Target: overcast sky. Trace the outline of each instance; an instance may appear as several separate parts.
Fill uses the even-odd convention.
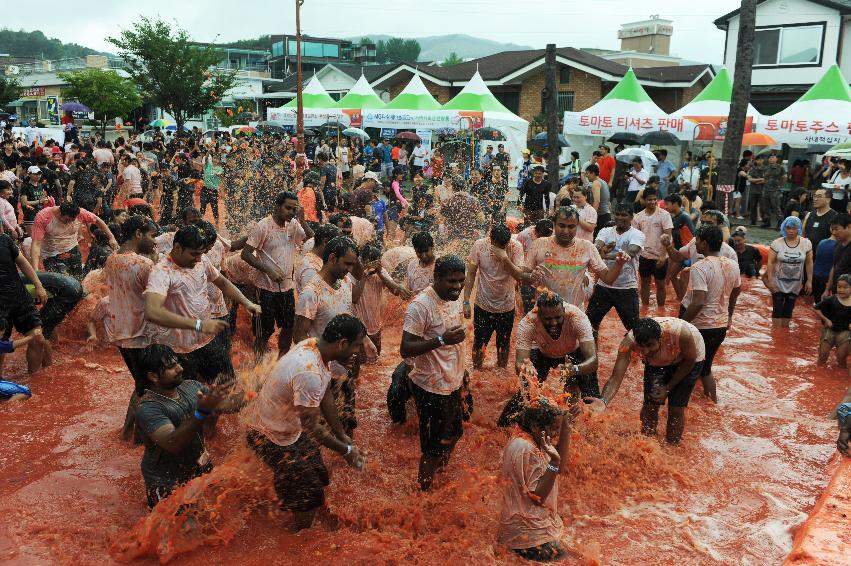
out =
[[[624,0],[591,0],[583,2],[555,0],[306,0],[302,8],[302,33],[319,36],[343,37],[379,34],[413,37],[461,33],[489,39],[541,48],[550,41],[562,46],[618,49],[616,33],[621,23],[645,19],[652,14],[674,21],[671,55],[711,63],[722,63],[724,34],[712,24],[712,20],[740,6],[737,0],[715,0],[704,4],[677,0],[654,0],[647,2]],[[116,51],[104,38],[132,25],[141,12],[139,6],[144,6],[144,14],[175,21],[197,41],[229,41],[273,33],[289,33],[295,31],[294,0],[214,0],[183,2],[172,0],[147,0],[138,3],[77,0],[51,18],[34,18],[30,10],[6,10],[1,25],[13,29],[33,30],[36,24],[47,36],[105,51]]]

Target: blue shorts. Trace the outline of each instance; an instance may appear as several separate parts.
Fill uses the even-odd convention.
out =
[[[837,418],[838,424],[840,428],[844,427],[846,420],[851,413],[851,402],[847,402],[839,405],[837,409]]]

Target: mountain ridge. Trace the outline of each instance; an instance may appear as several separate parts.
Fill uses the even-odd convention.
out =
[[[460,57],[467,59],[473,59],[505,51],[530,50],[534,47],[520,45],[512,43],[505,43],[476,37],[465,34],[449,34],[437,36],[429,36],[403,39],[415,39],[419,42],[421,47],[420,60],[438,62],[445,60],[450,53],[454,52]],[[393,36],[385,34],[364,34],[357,37],[344,38],[354,41],[358,41],[363,37],[367,37],[376,42],[380,40],[386,40]]]

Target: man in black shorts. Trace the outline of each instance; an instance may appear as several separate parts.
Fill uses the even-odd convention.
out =
[[[313,236],[313,231],[305,219],[303,210],[299,207],[297,195],[291,192],[281,192],[276,198],[274,212],[260,221],[251,231],[241,254],[242,259],[259,271],[255,284],[259,296],[258,301],[263,312],[260,318],[260,328],[255,338],[255,354],[259,359],[267,350],[268,341],[277,326],[280,330],[278,341],[278,356],[284,355],[292,343],[295,320],[295,303],[293,273],[297,247]]]
[[[614,266],[621,251],[632,258],[624,264],[618,278],[610,285],[599,279],[596,283],[586,311],[596,337],[601,323],[610,310],[614,308],[627,331],[631,330],[639,316],[639,305],[637,271],[638,257],[644,245],[645,237],[641,231],[632,226],[633,214],[631,205],[621,202],[614,210],[615,226],[602,228],[597,234],[595,244],[602,257],[611,270]]]
[[[668,401],[668,416],[666,432],[666,441],[675,445],[679,443],[685,426],[685,409],[702,368],[705,357],[705,348],[702,336],[692,324],[680,319],[668,317],[641,318],[621,342],[611,376],[604,388],[601,401],[605,406],[609,405],[619,389],[634,354],[642,358],[644,365],[644,398],[640,416],[643,434],[655,437],[658,422],[659,408]]]
[[[18,268],[34,284],[36,297],[41,304],[47,302],[47,293],[34,269],[7,234],[0,234],[0,318],[5,319],[3,340],[9,340],[13,328],[24,336],[34,336],[27,348],[27,361],[28,373],[33,373],[41,369],[46,341],[42,335],[42,322],[31,297],[18,274]],[[2,362],[4,355],[0,355],[0,370],[2,370]]]
[[[465,277],[465,262],[456,255],[440,257],[435,263],[434,283],[419,294],[409,305],[405,316],[400,352],[403,358],[410,360],[409,385],[415,401],[418,415],[421,456],[418,474],[420,489],[424,491],[431,489],[435,473],[446,466],[455,445],[463,433],[463,414],[462,389],[469,399],[469,379],[465,370],[465,324],[462,305],[458,300],[464,287]]]
[[[655,281],[657,307],[664,306],[666,299],[666,285],[668,256],[662,243],[661,238],[663,234],[670,235],[674,226],[670,213],[658,206],[658,194],[654,188],[646,188],[642,190],[645,209],[635,215],[632,225],[643,232],[645,236],[644,246],[639,257],[639,273],[641,280],[640,296],[642,306],[648,306],[650,298],[651,276]]]

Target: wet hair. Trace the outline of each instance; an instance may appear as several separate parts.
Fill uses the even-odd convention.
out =
[[[339,227],[339,224],[342,222],[344,226],[350,225],[352,223],[350,218],[347,214],[342,212],[339,212],[332,215],[329,219],[329,223]]]
[[[451,179],[451,183],[453,190],[459,191],[463,191],[466,187],[466,183],[462,177],[455,177]]]
[[[723,233],[720,226],[709,224],[703,224],[697,230],[696,237],[707,244],[710,251],[715,252],[720,251],[723,240]]]
[[[851,274],[842,274],[844,275],[840,275],[837,279],[837,283],[841,281],[846,283],[847,284],[851,285]]]
[[[703,210],[701,216],[711,217],[716,221],[719,226],[724,226],[724,218],[723,213],[717,210],[710,209],[708,210]]]
[[[671,204],[676,204],[680,206],[682,205],[682,199],[679,194],[673,193],[668,195],[664,198],[664,202]]]
[[[652,342],[660,339],[662,330],[660,325],[655,319],[647,317],[648,318],[639,318],[636,322],[632,330],[634,339],[638,345],[645,346]]]
[[[645,188],[642,196],[646,199],[647,198],[651,196],[656,196],[658,199],[658,191],[654,188]]]
[[[137,230],[144,232],[157,231],[157,226],[153,220],[146,216],[142,215],[131,215],[120,227],[118,232],[113,232],[121,238],[121,243],[131,240],[134,237]]]
[[[4,190],[5,189],[13,190],[12,186],[8,181],[4,180],[0,180],[0,191]]]
[[[573,200],[568,196],[564,196],[558,203],[559,207],[569,207],[573,206]]]
[[[401,174],[405,174],[406,170],[403,166],[399,165],[399,166],[394,167],[392,173],[393,177],[397,177],[396,176]]]
[[[490,239],[496,244],[500,246],[506,245],[511,240],[511,232],[505,224],[500,223],[492,225],[490,232]]]
[[[207,247],[207,236],[203,230],[195,225],[191,224],[180,227],[175,234],[174,239],[174,245],[179,245],[184,249],[200,250]]]
[[[180,216],[181,220],[185,223],[188,216],[193,213],[200,217],[201,215],[200,210],[192,206],[190,206],[185,208],[181,211]]]
[[[276,206],[280,206],[284,204],[286,200],[294,200],[298,203],[298,196],[294,192],[290,191],[284,191],[279,193],[276,197],[275,202]]]
[[[117,208],[112,210],[111,214],[111,218],[114,219],[118,217],[121,213],[128,212],[126,209]]]
[[[169,346],[160,344],[152,344],[144,350],[140,360],[140,368],[144,374],[143,383],[137,383],[136,388],[139,395],[143,394],[145,389],[151,389],[151,384],[148,375],[152,373],[161,376],[166,369],[170,367],[175,363],[179,363],[176,354]]]
[[[138,204],[131,206],[128,210],[128,214],[138,214],[147,216],[153,219],[153,214],[152,210],[150,206],[146,204]]]
[[[547,237],[551,235],[553,231],[553,221],[548,218],[544,218],[537,221],[535,225],[535,231],[538,237]]]
[[[831,226],[839,226],[845,229],[851,222],[851,215],[843,213],[839,213],[841,214],[836,215],[830,223]]]
[[[334,343],[343,340],[354,341],[359,337],[365,335],[366,331],[365,327],[361,321],[356,317],[349,314],[339,314],[330,320],[323,331],[322,340],[329,343]]]
[[[337,236],[329,241],[326,246],[322,256],[323,262],[327,263],[331,255],[333,255],[337,258],[345,256],[348,251],[352,251],[357,257],[358,253],[358,247],[352,239],[346,236]]]
[[[660,177],[657,175],[653,175],[648,178],[647,184],[655,183],[653,184],[659,184],[660,182]]]
[[[414,234],[412,238],[412,245],[415,251],[425,251],[434,247],[434,243],[433,238],[428,232],[419,232]]]
[[[572,192],[576,193],[576,192],[580,193],[586,197],[586,200],[589,196],[589,192],[587,188],[580,186],[578,187],[573,187]]]
[[[205,247],[209,247],[216,243],[218,236],[216,229],[212,224],[205,220],[201,220],[195,224],[203,233],[205,241]]]
[[[542,308],[549,307],[554,307],[563,305],[563,300],[559,293],[553,292],[548,291],[540,293],[536,301],[537,306]]]
[[[448,255],[442,256],[436,260],[434,268],[434,280],[442,279],[453,273],[465,273],[465,263],[459,256],[452,254]]]
[[[64,202],[59,205],[60,215],[72,218],[76,218],[80,212],[80,207],[76,204],[72,202]]]
[[[363,247],[360,253],[360,257],[362,261],[367,262],[371,262],[377,260],[381,257],[381,249],[377,245],[373,244],[368,244]]]
[[[552,220],[554,224],[561,218],[569,219],[572,218],[578,221],[579,217],[579,213],[574,207],[570,206],[559,206],[553,215]]]
[[[518,426],[527,433],[532,433],[533,426],[542,429],[546,429],[551,426],[562,413],[560,409],[546,400],[541,398],[534,406],[529,406],[525,407],[518,417],[517,422]]]
[[[325,244],[340,235],[340,229],[336,226],[332,224],[321,224],[314,232],[314,248]]]

